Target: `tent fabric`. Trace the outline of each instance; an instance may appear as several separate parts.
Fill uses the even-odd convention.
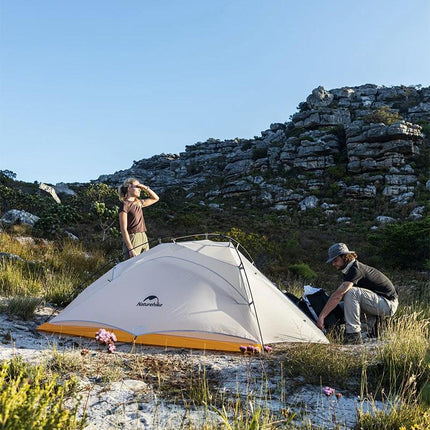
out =
[[[120,341],[169,346],[237,351],[240,345],[260,345],[284,342],[304,342],[327,343],[327,339],[309,318],[289,300],[230,242],[218,242],[207,240],[163,243],[138,256],[118,264],[89,286],[58,315],[49,322],[37,327],[42,331],[91,337],[101,328],[113,331]]]

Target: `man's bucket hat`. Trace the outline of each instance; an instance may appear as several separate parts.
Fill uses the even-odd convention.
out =
[[[336,243],[329,248],[328,253],[328,257],[329,257],[326,263],[330,263],[337,257],[341,255],[343,255],[351,253],[355,253],[355,251],[353,251],[349,250],[346,244],[342,243]]]

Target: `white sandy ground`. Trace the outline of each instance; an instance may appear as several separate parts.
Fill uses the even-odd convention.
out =
[[[197,369],[204,369],[207,374],[216,377],[218,387],[226,397],[234,400],[240,395],[243,399],[250,395],[254,409],[258,403],[279,415],[280,411],[288,409],[298,413],[295,420],[297,426],[310,422],[325,429],[352,429],[356,422],[356,410],[375,407],[359,400],[359,387],[352,387],[356,394],[344,393],[339,400],[334,396],[326,397],[322,392],[322,386],[302,385],[299,379],[289,380],[281,376],[282,366],[273,365],[276,358],[276,348],[272,356],[253,356],[234,354],[139,346],[133,350],[133,354],[139,354],[155,358],[170,359],[177,366],[183,363],[192,364]],[[220,423],[220,418],[218,413],[203,406],[197,407],[186,406],[182,402],[170,403],[159,398],[158,393],[146,383],[140,380],[126,379],[108,384],[99,384],[93,380],[81,379],[82,395],[81,409],[85,408],[89,430],[128,429],[173,429],[186,428],[191,423],[197,428],[203,423]],[[35,364],[43,363],[51,356],[54,347],[58,352],[75,353],[85,348],[91,354],[109,354],[101,350],[94,340],[57,336],[37,332],[36,327],[50,315],[52,309],[46,307],[39,310],[36,318],[31,321],[22,321],[0,312],[0,361],[6,360],[18,355],[26,361]],[[119,344],[113,356],[131,353],[131,346],[127,344]],[[267,390],[272,394],[268,399]],[[378,408],[384,407],[379,403]]]

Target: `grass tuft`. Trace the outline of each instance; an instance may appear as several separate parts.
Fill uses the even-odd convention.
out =
[[[6,304],[4,307],[4,309],[8,314],[16,316],[25,320],[30,320],[34,315],[36,310],[44,301],[39,297],[28,297],[16,296],[18,297],[13,297],[7,300]]]
[[[289,348],[285,355],[285,360],[283,364],[286,375],[290,377],[295,377],[299,374],[303,379],[303,383],[330,385],[335,385],[340,388],[349,388],[353,385],[359,384],[363,364],[367,358],[367,354],[366,350],[359,350],[347,348],[332,344],[328,345],[318,344],[299,344]]]
[[[371,369],[369,369],[371,374],[381,387],[390,390],[393,395],[401,395],[406,389],[418,391],[430,380],[430,348],[429,344],[430,330],[430,320],[422,317],[422,313],[411,310],[401,315],[390,318],[387,329],[383,333],[381,341],[378,345],[375,360],[377,364]]]

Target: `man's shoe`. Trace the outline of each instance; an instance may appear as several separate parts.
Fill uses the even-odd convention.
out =
[[[346,333],[345,336],[344,342],[345,344],[356,345],[363,344],[362,335],[361,337],[361,332],[358,332],[354,333]]]

